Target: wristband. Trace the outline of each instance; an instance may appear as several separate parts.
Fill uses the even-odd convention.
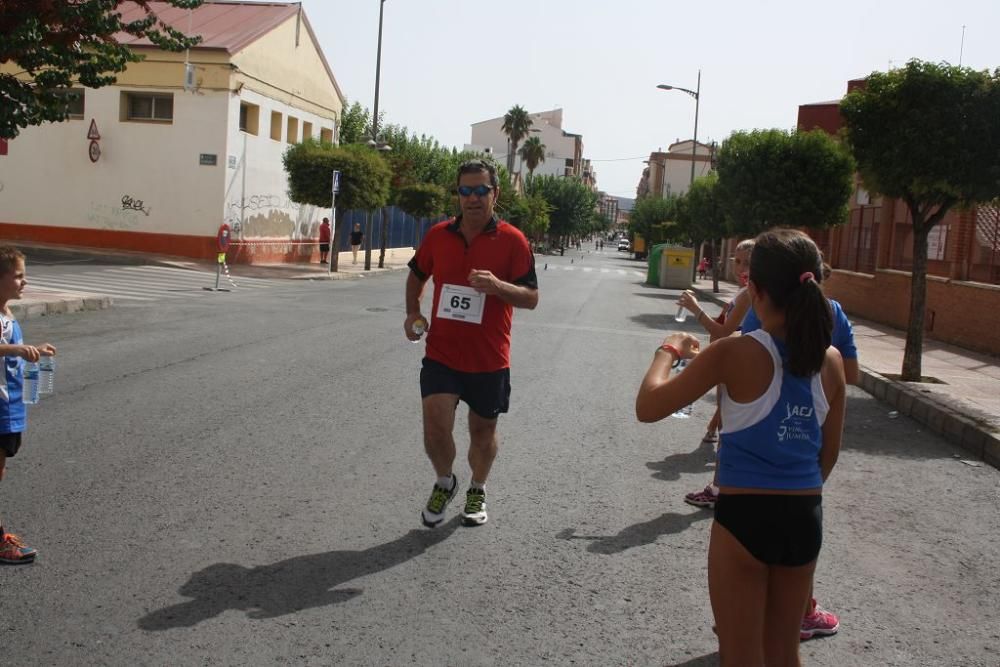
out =
[[[683,358],[680,352],[673,344],[664,343],[657,348],[671,353],[675,356],[678,361]]]

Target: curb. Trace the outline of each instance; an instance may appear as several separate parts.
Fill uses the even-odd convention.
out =
[[[991,466],[1000,469],[1000,434],[987,430],[978,422],[925,396],[918,387],[908,383],[891,380],[862,365],[860,371],[861,378],[860,387],[874,397],[955,444]]]
[[[860,388],[900,413],[909,417],[993,467],[1000,470],[1000,433],[985,429],[980,423],[953,409],[940,404],[924,395],[917,385],[892,380],[862,365],[860,369]],[[725,305],[724,299],[709,290],[691,288],[702,298],[720,305]]]
[[[10,304],[10,308],[17,319],[22,320],[46,316],[86,311],[92,311],[110,309],[113,305],[112,297],[105,296],[94,296],[92,297],[83,297],[60,299],[49,301],[40,301],[18,304]]]

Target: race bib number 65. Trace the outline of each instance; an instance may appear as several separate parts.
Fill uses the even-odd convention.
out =
[[[485,300],[485,295],[470,287],[446,284],[442,288],[436,317],[461,321],[476,324],[481,324]]]

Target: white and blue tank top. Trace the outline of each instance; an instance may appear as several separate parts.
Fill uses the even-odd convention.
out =
[[[822,430],[829,408],[819,373],[809,377],[797,377],[785,369],[783,361],[787,356],[784,344],[759,328],[744,335],[760,344],[770,353],[774,366],[772,380],[763,395],[748,403],[737,403],[731,399],[724,385],[721,389],[720,401],[722,425],[719,459],[718,485],[731,487],[788,490],[820,488],[822,483],[819,455],[822,444]]]

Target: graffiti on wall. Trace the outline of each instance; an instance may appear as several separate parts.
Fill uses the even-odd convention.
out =
[[[133,230],[139,225],[138,211],[131,209],[126,209],[116,205],[115,206],[92,202],[86,217],[92,227],[96,228],[114,230]]]
[[[225,210],[225,221],[240,239],[265,238],[285,238],[295,241],[318,237],[318,221],[313,220],[315,207],[294,202],[290,198],[272,194],[255,194],[227,202]]]
[[[143,200],[134,198],[129,195],[123,195],[121,199],[122,210],[132,210],[141,212],[148,216],[149,216],[151,208],[145,207]]]

